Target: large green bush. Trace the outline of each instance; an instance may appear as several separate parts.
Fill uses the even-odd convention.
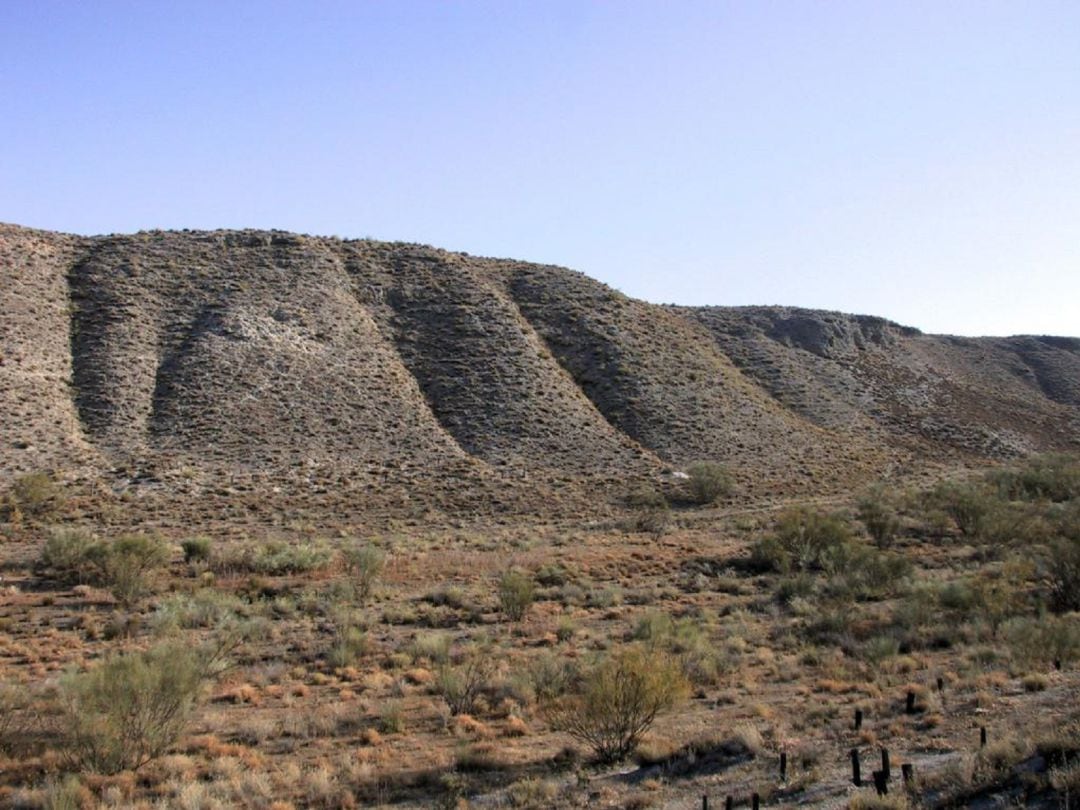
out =
[[[981,486],[975,483],[946,482],[938,485],[929,493],[930,503],[944,512],[955,524],[961,534],[967,537],[976,537],[981,534],[996,505],[994,497]]]
[[[120,536],[110,543],[97,547],[97,563],[102,584],[124,605],[130,605],[152,590],[155,576],[169,560],[169,549],[159,536],[133,534]]]
[[[667,655],[633,646],[613,652],[582,678],[580,690],[546,706],[546,714],[553,727],[565,732],[590,747],[601,762],[617,762],[630,755],[660,713],[671,708],[685,696],[688,687],[681,668],[677,662]]]
[[[0,503],[0,510],[8,520],[17,521],[23,517],[39,520],[45,518],[62,507],[64,499],[63,492],[52,475],[44,472],[37,472],[22,475],[14,479],[5,497]]]
[[[169,560],[169,548],[161,538],[155,535],[129,534],[110,540],[97,539],[84,529],[66,528],[52,531],[44,544],[38,565],[62,581],[90,583],[106,588],[123,604],[129,605],[151,591],[156,574]]]
[[[112,656],[85,673],[68,673],[60,682],[60,703],[63,714],[65,734],[65,752],[72,765],[82,770],[110,773],[137,769],[166,752],[176,741],[185,728],[209,673],[208,661],[202,650],[180,643],[166,643],[146,651]]]
[[[42,549],[38,563],[40,569],[47,571],[53,576],[62,581],[73,582],[89,582],[98,575],[97,566],[95,560],[100,542],[87,530],[80,528],[54,528],[49,534]]]
[[[689,466],[686,471],[688,476],[687,485],[690,500],[694,503],[701,505],[708,505],[713,503],[718,499],[729,494],[733,487],[733,480],[729,471],[723,465],[713,462],[699,462]]]
[[[791,571],[820,570],[829,555],[846,546],[852,539],[851,529],[843,517],[803,507],[786,510],[778,519],[773,533],[759,541],[752,550],[752,563],[761,570],[772,570],[784,573]]]

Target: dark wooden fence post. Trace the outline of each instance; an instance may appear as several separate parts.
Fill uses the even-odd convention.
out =
[[[758,793],[754,793],[752,796],[752,810],[759,810],[760,804],[760,797]]]
[[[915,706],[916,696],[915,692],[908,690],[906,697],[906,713],[910,715],[915,713]]]
[[[852,767],[852,779],[853,783],[856,787],[860,787],[862,785],[860,769],[859,753],[858,750],[853,748],[850,752],[851,763]]]
[[[876,792],[880,796],[885,796],[888,792],[888,780],[885,773],[882,771],[874,771],[872,775]]]
[[[707,795],[702,795],[702,810],[709,810],[709,801]]]
[[[734,804],[733,796],[726,796],[725,805],[725,810],[733,810]]]
[[[787,752],[781,752],[780,757],[780,777],[781,781],[786,781],[787,775]]]
[[[891,775],[890,767],[889,754],[888,750],[885,748],[881,748],[881,771],[886,782],[890,779]]]
[[[903,783],[905,787],[909,787],[913,786],[914,774],[913,764],[909,763],[903,763],[901,767]]]
[[[856,707],[854,717],[854,729],[857,731],[861,729],[863,721],[863,711]]]

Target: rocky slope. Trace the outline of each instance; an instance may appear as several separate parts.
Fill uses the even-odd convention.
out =
[[[729,463],[747,488],[766,493],[832,491],[919,462],[960,462],[1080,446],[1080,339],[1041,337],[969,339],[928,336],[877,318],[783,308],[661,307],[633,300],[574,271],[517,262],[477,258],[416,245],[316,238],[279,232],[146,232],[125,236],[79,237],[0,225],[0,409],[0,477],[41,469],[120,480],[262,481],[268,489],[298,481],[325,488],[345,483],[374,497],[391,480],[407,485],[394,497],[414,496],[421,482],[469,500],[525,482],[535,496],[592,482],[654,476],[700,458]]]

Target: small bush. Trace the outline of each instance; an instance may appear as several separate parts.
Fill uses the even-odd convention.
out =
[[[27,688],[0,681],[0,755],[12,755],[25,739],[35,719],[31,707]]]
[[[862,522],[871,538],[879,548],[885,548],[891,546],[899,533],[900,525],[900,520],[895,507],[888,502],[881,490],[876,490],[869,493],[859,501],[857,509],[858,518]]]
[[[272,541],[262,544],[244,544],[219,550],[211,556],[211,567],[220,573],[233,574],[243,572],[269,576],[280,576],[307,573],[326,567],[331,559],[331,551],[323,544],[291,544],[280,541]]]
[[[28,517],[37,520],[43,519],[58,510],[63,504],[63,492],[50,474],[43,472],[24,474],[16,478],[9,489],[3,511],[9,520],[16,521],[21,517]]]
[[[410,653],[414,663],[426,658],[431,664],[442,665],[448,661],[452,639],[448,633],[436,631],[419,633],[412,642]]]
[[[337,640],[327,657],[333,667],[345,667],[354,665],[369,649],[369,644],[366,632],[358,626],[347,626],[338,629],[336,635]]]
[[[132,534],[120,536],[109,544],[98,547],[97,555],[101,582],[123,605],[130,605],[152,590],[154,575],[168,562],[169,552],[164,542],[157,536]]]
[[[534,600],[535,592],[535,586],[531,577],[527,574],[517,569],[509,569],[500,578],[498,588],[498,596],[500,609],[509,620],[515,622],[520,621],[525,615]]]
[[[208,628],[217,626],[244,613],[248,607],[244,601],[234,594],[205,588],[190,594],[177,594],[164,599],[158,606],[153,616],[153,623],[157,633],[166,633],[176,629]]]
[[[548,705],[546,713],[553,727],[567,733],[590,747],[601,762],[617,762],[629,756],[660,713],[674,706],[686,694],[687,685],[679,664],[664,655],[650,654],[638,647],[629,647],[611,654],[584,677],[579,692]]]
[[[1050,607],[1057,612],[1080,611],[1080,533],[1076,536],[1063,536],[1052,542],[1044,558],[1044,579],[1048,592]]]
[[[572,660],[546,653],[530,661],[526,674],[532,693],[539,702],[547,703],[564,695],[578,680],[580,673],[577,666]]]
[[[662,537],[669,529],[671,522],[671,509],[665,496],[660,492],[650,487],[644,487],[631,493],[627,500],[628,504],[634,511],[633,527],[635,531],[648,534],[655,539]]]
[[[56,528],[50,532],[43,547],[39,561],[39,567],[50,572],[61,581],[72,582],[91,582],[97,574],[95,560],[100,543],[87,530],[80,528]]]
[[[687,487],[690,501],[699,505],[710,505],[720,498],[730,494],[733,488],[733,481],[730,473],[723,465],[712,462],[699,462],[687,467]]]
[[[363,542],[347,546],[341,550],[345,571],[356,584],[358,596],[362,600],[367,600],[370,596],[378,579],[382,572],[385,565],[385,554],[378,548],[370,543]]]
[[[378,717],[377,728],[379,732],[386,734],[391,734],[402,733],[405,729],[404,714],[403,707],[400,701],[394,700],[386,702],[383,706]]]
[[[462,656],[460,661],[454,664],[442,666],[437,673],[436,690],[444,699],[453,715],[473,713],[483,691],[495,673],[496,663],[488,651],[470,650]]]
[[[181,543],[185,562],[190,563],[209,560],[211,555],[212,542],[209,537],[201,536],[184,539]]]
[[[1059,660],[1064,666],[1080,659],[1080,616],[1046,616],[1041,618],[1011,620],[1004,627],[1004,633],[1017,659],[1034,663],[1048,664]]]
[[[973,483],[960,483],[950,482],[938,485],[930,494],[931,502],[951,518],[962,535],[966,537],[978,537],[982,532],[995,506],[995,501],[983,488]]]

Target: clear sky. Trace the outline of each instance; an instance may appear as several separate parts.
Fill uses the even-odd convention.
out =
[[[788,304],[882,315],[927,331],[963,334],[1080,333],[1080,3],[1075,0],[728,2],[539,0],[486,2],[215,0],[2,0],[0,9],[0,221],[80,233],[126,232],[147,228],[274,227],[308,233],[424,242],[451,249],[567,265],[648,301],[694,304]]]

